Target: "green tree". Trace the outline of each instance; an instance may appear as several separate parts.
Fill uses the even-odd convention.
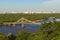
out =
[[[60,22],[53,21],[55,22],[53,23],[51,22],[42,24],[42,25],[39,30],[39,32],[42,32],[40,33],[44,35],[41,36],[46,35],[45,38],[47,38],[47,40],[54,40],[56,37],[56,40],[57,40],[57,36],[58,38],[60,34]]]
[[[8,40],[15,40],[16,38],[16,36],[10,33],[8,35]]]
[[[0,33],[0,40],[8,40],[7,36],[2,33]]]
[[[30,34],[23,31],[19,32],[16,36],[16,40],[27,40],[27,39],[29,35]]]

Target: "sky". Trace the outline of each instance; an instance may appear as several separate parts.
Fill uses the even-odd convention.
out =
[[[51,12],[55,11],[56,12],[60,12],[60,0],[0,0],[0,12],[13,12],[11,11],[16,12],[35,12],[46,11]]]

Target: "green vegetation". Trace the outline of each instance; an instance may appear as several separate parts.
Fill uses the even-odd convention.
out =
[[[9,40],[60,40],[60,22],[53,21],[55,22],[53,23],[51,22],[42,24],[42,26],[40,26],[39,30],[35,33],[28,33],[21,30],[18,34],[14,35],[13,34],[9,34],[8,36],[3,35],[5,34],[0,33],[0,40],[6,40],[4,39]]]
[[[0,40],[8,40],[8,37],[2,33],[0,33]]]
[[[18,20],[23,17],[24,18],[28,19],[29,20],[35,20],[46,19],[50,17],[53,17],[60,18],[60,14],[0,14],[0,23],[7,22],[14,22]]]
[[[11,34],[5,35],[2,33],[0,33],[0,40],[60,40],[60,22],[58,22],[54,21],[53,23],[51,22],[47,23],[43,23],[40,27],[38,31],[34,33],[29,33],[22,31],[21,30],[18,34],[14,35],[10,33]],[[37,20],[42,19],[46,19],[50,17],[53,17],[60,18],[60,14],[0,14],[0,23],[7,22],[12,22],[16,21],[22,17],[26,18],[30,20]]]
[[[43,34],[41,35],[47,35],[44,37],[48,39],[46,40],[60,40],[60,22],[55,22],[53,23],[49,22],[51,23],[46,23],[42,24],[42,25],[39,31],[41,31],[39,32]]]

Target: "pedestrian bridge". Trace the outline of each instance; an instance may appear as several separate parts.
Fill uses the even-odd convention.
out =
[[[2,24],[5,25],[10,25],[8,26],[12,25],[15,26],[17,24],[39,24],[35,22],[37,21],[31,21],[24,18],[19,19],[18,21],[14,22],[6,22]]]

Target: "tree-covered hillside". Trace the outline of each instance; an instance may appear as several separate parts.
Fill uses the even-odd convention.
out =
[[[11,33],[7,35],[7,36],[2,33],[0,33],[0,40],[60,40],[60,22],[53,21],[55,22],[53,23],[51,22],[42,24],[42,26],[40,26],[39,30],[37,32],[33,33],[29,33],[25,32],[22,30],[17,34],[15,35],[11,34]]]

